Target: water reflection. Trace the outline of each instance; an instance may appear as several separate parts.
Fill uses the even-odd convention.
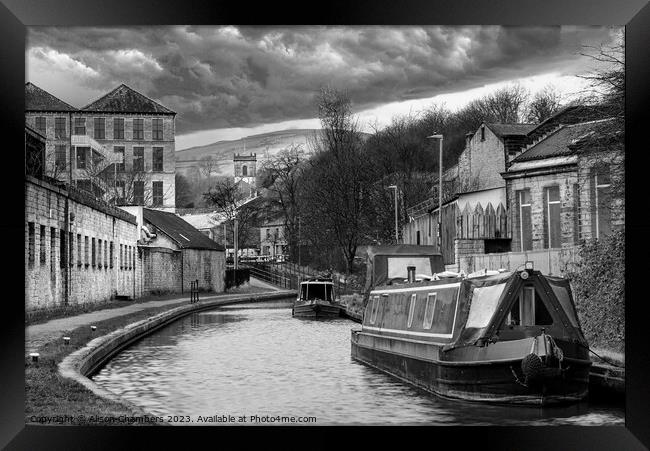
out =
[[[350,358],[350,329],[359,326],[345,319],[309,320],[292,319],[288,303],[280,303],[267,308],[260,304],[237,306],[193,314],[158,331],[120,354],[93,378],[97,383],[158,415],[189,415],[195,422],[199,416],[229,415],[234,416],[315,416],[318,424],[431,424],[440,425],[465,424],[482,425],[623,424],[623,408],[585,403],[549,408],[494,406],[438,398],[355,361]]]

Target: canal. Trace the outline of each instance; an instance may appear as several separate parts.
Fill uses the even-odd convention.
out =
[[[622,425],[624,421],[624,406],[586,402],[563,407],[544,408],[493,406],[441,399],[350,359],[350,330],[361,326],[347,319],[313,320],[291,318],[291,301],[235,305],[189,315],[144,338],[115,357],[92,378],[96,383],[142,407],[149,412],[178,424],[213,424],[227,420],[227,424],[291,424],[291,416],[296,424],[416,424],[449,425]]]

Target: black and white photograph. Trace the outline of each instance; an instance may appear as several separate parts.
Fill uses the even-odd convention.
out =
[[[626,209],[625,138],[626,26],[547,25],[118,25],[114,26],[27,26],[25,41],[24,126],[25,424],[33,426],[466,426],[626,426]]]

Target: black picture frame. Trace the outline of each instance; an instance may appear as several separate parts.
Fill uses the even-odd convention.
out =
[[[385,437],[398,439],[399,446],[434,446],[444,440],[457,446],[494,449],[617,450],[650,448],[650,381],[647,326],[648,300],[642,285],[648,278],[642,259],[650,226],[644,200],[647,162],[650,150],[643,140],[648,122],[648,81],[650,77],[650,7],[645,0],[474,0],[446,1],[402,0],[398,2],[364,0],[354,2],[332,1],[321,4],[286,4],[190,0],[176,1],[94,0],[2,0],[0,7],[0,64],[3,82],[0,91],[2,101],[4,217],[1,226],[5,247],[3,279],[5,290],[0,347],[1,376],[0,389],[0,446],[9,449],[135,449],[143,446],[155,450],[155,444],[165,445],[178,438],[187,447],[224,446],[226,438],[242,445],[257,440],[256,435],[262,433],[270,438],[269,442],[284,447],[337,446],[342,443],[369,446],[385,444]],[[626,426],[576,427],[484,427],[473,429],[458,427],[419,428],[272,427],[247,430],[240,427],[196,428],[71,427],[24,426],[24,292],[19,281],[24,279],[23,260],[24,250],[17,237],[24,234],[24,198],[15,193],[22,182],[24,119],[25,49],[26,27],[40,25],[64,26],[167,25],[174,24],[251,24],[414,25],[418,24],[473,25],[626,25],[626,246],[628,250],[624,271],[626,278]]]

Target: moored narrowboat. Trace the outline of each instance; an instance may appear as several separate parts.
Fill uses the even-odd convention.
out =
[[[336,317],[340,316],[340,306],[334,302],[334,285],[331,278],[314,277],[300,283],[300,288],[297,299],[294,303],[292,310],[292,316],[296,317],[327,318]]]
[[[411,264],[406,279],[386,279],[386,283],[375,287],[370,291],[360,330],[352,330],[351,349],[353,358],[427,391],[444,397],[483,402],[545,405],[580,401],[587,396],[590,364],[588,345],[581,330],[568,281],[562,278],[544,275],[527,264],[523,269],[511,272],[492,271],[468,276],[440,272],[431,276],[417,275],[421,268]],[[371,255],[374,267],[390,267],[389,263],[375,261],[379,259],[390,260],[391,255]]]

